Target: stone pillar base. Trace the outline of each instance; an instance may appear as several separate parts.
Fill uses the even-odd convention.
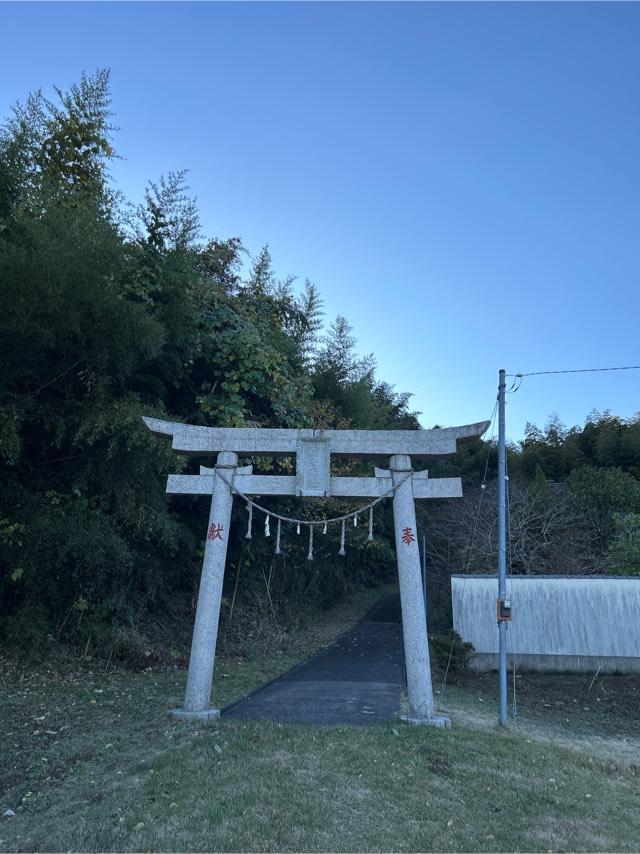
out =
[[[220,718],[220,710],[218,709],[212,708],[201,711],[189,711],[181,708],[179,709],[174,709],[169,711],[169,715],[179,720],[198,722],[208,724],[212,723]]]
[[[429,726],[438,728],[449,729],[451,728],[451,720],[444,716],[422,717],[417,717],[409,715],[401,715],[400,719],[408,724],[416,726]]]

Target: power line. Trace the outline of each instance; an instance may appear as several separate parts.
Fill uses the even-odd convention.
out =
[[[524,373],[508,374],[506,375],[512,378],[520,378],[532,376],[559,374],[598,372],[604,372],[640,369],[640,365],[633,366],[609,367],[582,369],[575,369],[557,370],[532,372]]]

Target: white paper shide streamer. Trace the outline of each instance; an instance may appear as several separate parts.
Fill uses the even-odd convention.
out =
[[[276,542],[275,553],[277,555],[281,554],[281,548],[280,544],[281,540],[281,519],[278,518],[277,521]]]

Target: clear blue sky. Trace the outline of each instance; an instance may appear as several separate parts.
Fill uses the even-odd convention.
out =
[[[462,423],[488,417],[494,404],[497,368],[520,371],[640,364],[640,5],[631,3],[343,4],[1,3],[0,91],[3,111],[33,88],[70,85],[84,71],[110,66],[121,160],[113,171],[128,196],[139,197],[146,181],[172,169],[188,168],[208,235],[240,236],[253,254],[268,241],[278,274],[311,278],[322,290],[328,320],[340,312],[353,323],[362,352],[375,352],[381,377],[413,394],[425,425]],[[629,416],[640,408],[640,372],[529,379],[508,405],[508,436],[519,439],[527,419],[542,424],[552,411],[568,424],[581,423],[593,406]]]

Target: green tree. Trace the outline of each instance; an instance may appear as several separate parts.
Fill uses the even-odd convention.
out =
[[[582,517],[583,522],[593,534],[595,545],[599,552],[604,553],[615,530],[615,513],[633,513],[640,512],[640,483],[630,474],[619,468],[598,468],[591,466],[582,466],[571,473],[568,479],[568,484],[576,506]]]
[[[153,303],[133,298],[128,289],[140,253],[123,238],[108,181],[107,162],[114,155],[110,142],[108,74],[100,71],[93,77],[85,77],[54,105],[38,92],[14,112],[0,135],[1,210],[3,219],[0,235],[0,297],[6,309],[0,317],[0,513],[2,519],[0,601],[13,637],[43,636],[51,630],[73,640],[109,633],[113,620],[122,625],[145,601],[148,607],[169,589],[162,564],[190,538],[188,528],[175,524],[161,495],[149,494],[147,485],[180,463],[148,435],[140,420],[159,403],[158,396],[142,393],[139,380],[163,351],[169,327]]]
[[[0,136],[0,149],[6,208],[7,192],[14,204],[26,205],[36,216],[48,209],[48,203],[58,203],[85,198],[104,206],[114,201],[107,183],[109,161],[116,157],[112,144],[112,134],[115,129],[111,123],[109,80],[109,70],[102,69],[89,76],[83,74],[79,83],[73,85],[68,92],[56,88],[57,101],[48,100],[40,90],[30,95],[24,104],[16,105]]]
[[[277,278],[267,246],[256,257],[247,276],[242,276],[246,252],[240,239],[202,236],[197,207],[181,170],[149,183],[142,204],[134,208],[118,192],[108,172],[114,156],[108,72],[100,70],[49,101],[40,91],[16,107],[0,132],[0,386],[0,607],[3,638],[31,642],[50,637],[117,655],[146,659],[152,630],[165,639],[167,622],[189,628],[199,576],[207,507],[191,497],[166,501],[164,476],[190,464],[146,431],[143,414],[214,426],[322,426],[420,429],[416,413],[410,411],[410,395],[377,378],[374,358],[358,356],[350,325],[341,317],[321,339],[322,303],[318,289],[307,280],[296,294],[294,277]],[[344,561],[336,561],[337,543],[331,533],[316,542],[316,562],[309,564],[302,538],[285,536],[276,567],[270,539],[243,539],[244,507],[235,508],[229,552],[230,574],[244,571],[236,608],[248,615],[239,624],[251,634],[260,620],[297,620],[307,607],[331,604],[353,583],[373,583],[390,570],[392,552],[384,510],[378,515],[376,541],[368,543],[362,527],[350,533],[350,548]],[[294,502],[274,499],[273,508],[310,517],[352,508],[350,502]],[[262,466],[290,470],[292,461],[259,461]]]

